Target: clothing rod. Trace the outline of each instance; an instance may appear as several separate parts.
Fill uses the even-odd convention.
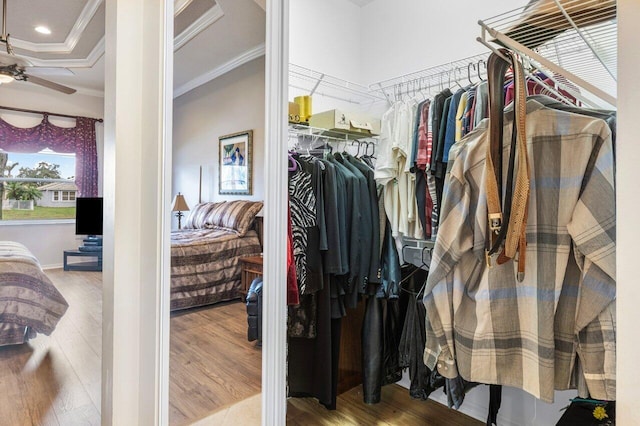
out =
[[[75,116],[71,115],[55,113],[20,108],[3,106],[0,106],[0,109],[12,111],[30,113],[37,114],[54,116],[68,118],[79,118],[79,116]],[[103,119],[97,118],[87,117],[85,118],[90,118],[95,120],[98,122],[103,122]]]
[[[426,79],[434,79],[452,73],[456,68],[464,72],[464,77],[466,77],[467,68],[469,64],[476,64],[481,61],[486,61],[489,55],[487,52],[462,59],[456,60],[399,76],[389,79],[373,83],[369,87],[371,91],[376,91],[384,93],[388,90],[393,89],[394,86],[410,84],[414,82]]]

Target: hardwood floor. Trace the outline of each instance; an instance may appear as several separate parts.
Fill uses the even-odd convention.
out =
[[[170,389],[170,410],[169,417],[171,425],[187,425],[222,408],[260,393],[261,389],[261,350],[255,346],[255,342],[247,342],[247,325],[246,308],[243,303],[238,301],[220,304],[207,308],[197,309],[173,314],[171,320]]]
[[[69,308],[50,337],[40,335],[26,344],[0,347],[0,424],[16,426],[45,425],[100,425],[101,344],[102,304],[101,274],[97,272],[64,272],[60,269],[45,271],[69,303]]]
[[[101,273],[64,271],[58,269],[45,271],[71,305],[51,336],[40,336],[23,345],[0,347],[0,425],[22,426],[49,425],[53,426],[100,425],[101,336],[102,290]],[[217,412],[222,415],[230,413],[229,406],[244,407],[223,423],[203,421],[197,424],[227,424],[234,425],[257,424],[254,419],[259,418],[261,370],[261,351],[246,339],[246,316],[244,303],[230,302],[211,307],[174,313],[171,318],[170,405],[170,425],[187,425]],[[362,424],[397,425],[469,425],[481,423],[432,402],[412,401],[406,390],[397,386],[386,386],[382,392],[382,403],[374,405],[363,405],[360,386],[338,396],[338,411],[328,411],[314,399],[290,399],[288,403],[287,423],[291,425],[358,425]],[[251,410],[256,410],[248,423],[242,421],[243,416]]]
[[[287,426],[377,425],[410,426],[418,425],[441,426],[481,426],[483,423],[459,412],[452,410],[434,401],[424,401],[412,400],[409,396],[408,390],[398,385],[389,385],[382,388],[380,403],[371,405],[363,404],[362,386],[359,386],[339,395],[337,403],[338,410],[328,411],[315,400],[311,398],[289,398],[287,408]]]
[[[26,344],[0,347],[0,425],[22,426],[41,425],[100,425],[102,278],[100,272],[79,272],[54,269],[45,271],[69,303],[69,308],[50,337],[40,335]],[[261,351],[246,339],[246,312],[244,304],[237,302],[218,304],[213,308],[205,308],[175,313],[171,317],[170,400],[170,425],[187,425],[224,407],[259,393],[261,382]]]

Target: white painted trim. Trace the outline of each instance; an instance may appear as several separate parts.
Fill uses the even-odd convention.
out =
[[[207,72],[176,88],[174,92],[174,99],[198,87],[221,76],[246,63],[265,55],[265,44],[263,43],[258,45],[214,69]]]
[[[224,13],[220,5],[216,3],[216,5],[203,14],[184,30],[174,38],[174,51],[177,51],[206,28],[211,25],[224,16]]]
[[[42,59],[21,55],[29,60],[33,66],[75,68],[90,68],[104,55],[105,49],[105,37],[103,36],[86,58],[68,59]]]
[[[35,67],[91,68],[101,58],[105,50],[105,38],[103,36],[86,58],[64,59],[42,59],[27,55],[19,55],[27,60]],[[217,4],[195,21],[174,39],[174,50],[178,50],[209,26],[224,16],[224,12],[219,4]],[[70,53],[74,49],[66,50],[62,47],[50,48],[45,45],[63,45],[61,44],[38,44],[16,39],[12,39],[12,44],[17,47],[34,52],[43,52]],[[177,0],[174,2],[182,8],[180,12],[190,4],[193,0]],[[88,7],[97,2],[96,9],[103,0],[92,0],[87,5],[83,11],[83,15]],[[37,46],[46,46],[39,50]],[[32,46],[26,47],[25,43]],[[76,40],[73,47],[75,47]]]
[[[637,47],[638,33],[638,22],[640,22],[640,3],[633,0],[617,1],[618,45],[618,91],[618,113],[616,149],[616,225],[617,253],[616,257],[617,291],[617,332],[616,336],[617,348],[617,375],[617,425],[640,425],[640,411],[637,407],[640,396],[640,390],[637,360],[640,344],[637,338],[640,321],[640,311],[637,306],[640,301],[640,288],[637,284],[638,276],[638,263],[636,255],[640,233],[637,216],[640,208],[640,201],[638,194],[640,147],[637,142],[638,129],[640,81],[637,76],[640,65],[640,51]]]
[[[265,209],[264,222],[265,246],[264,279],[267,284],[286,283],[287,193],[287,143],[289,27],[289,0],[272,0],[267,3],[266,17],[265,104],[266,117],[265,130],[265,171]],[[286,343],[287,325],[286,285],[266,285],[264,289],[262,381],[262,408],[261,423],[265,426],[277,426],[286,424]]]
[[[169,287],[169,255],[171,166],[173,3],[154,0],[112,0],[107,3],[106,26],[104,168],[105,229],[103,255],[103,321],[102,404],[101,413],[103,425],[168,425]]]
[[[11,43],[14,47],[38,53],[43,52],[67,54],[73,51],[89,23],[93,18],[99,7],[103,2],[103,0],[90,0],[84,7],[63,43],[35,43],[20,39],[12,38]]]
[[[192,0],[175,0],[174,3],[174,12],[175,16],[176,16],[183,12],[190,3],[191,5]]]

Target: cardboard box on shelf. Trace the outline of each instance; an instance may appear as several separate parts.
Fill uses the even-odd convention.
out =
[[[365,114],[348,112],[335,109],[319,113],[313,114],[309,121],[310,126],[316,128],[320,128],[338,132],[346,133],[355,135],[370,136],[376,136],[380,134],[380,129],[381,123],[379,119],[375,119]]]

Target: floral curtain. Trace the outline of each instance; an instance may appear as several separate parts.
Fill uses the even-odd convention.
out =
[[[98,183],[97,154],[95,128],[96,119],[84,117],[76,117],[76,127],[65,128],[54,125],[49,122],[48,114],[45,114],[42,121],[38,126],[29,128],[21,128],[13,126],[0,118],[0,148],[6,151],[21,153],[35,153],[47,148],[58,153],[74,153],[76,157],[76,167],[75,182],[79,192],[78,196],[89,197],[98,196]]]

